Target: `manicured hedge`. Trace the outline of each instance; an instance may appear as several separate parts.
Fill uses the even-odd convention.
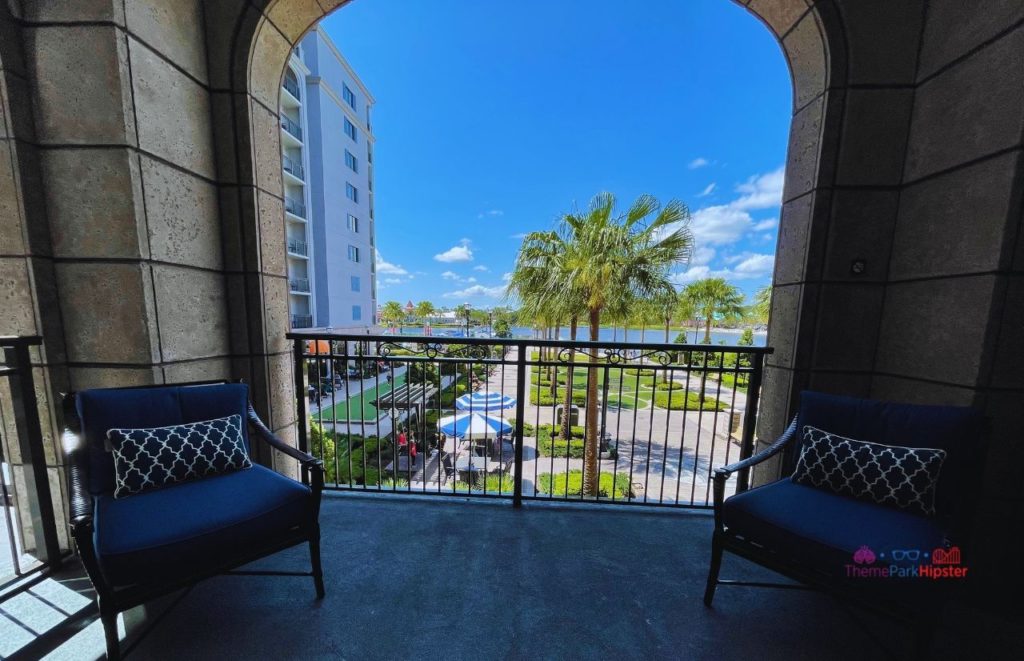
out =
[[[538,489],[540,493],[557,496],[579,496],[582,492],[583,474],[581,470],[572,470],[567,473],[556,473],[553,479],[551,473],[544,473],[539,476],[538,483]],[[613,484],[616,498],[627,498],[632,495],[628,476],[624,474],[617,474],[602,472],[599,477],[599,496],[610,498],[612,494]],[[566,484],[568,480],[568,494]]]
[[[724,410],[726,406],[713,397],[706,395],[701,405],[699,393],[687,392],[681,389],[671,393],[671,403],[669,400],[670,393],[666,390],[660,390],[655,393],[655,405],[660,408],[665,408],[673,410]]]

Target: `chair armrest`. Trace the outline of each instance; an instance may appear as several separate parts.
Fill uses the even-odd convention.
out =
[[[795,416],[781,436],[771,445],[763,450],[747,458],[719,468],[714,470],[713,487],[715,527],[720,533],[723,529],[721,512],[725,497],[725,486],[728,479],[732,474],[759,464],[780,453],[797,435],[796,429],[797,421]]]
[[[719,468],[715,469],[715,479],[726,479],[732,474],[741,470],[761,463],[782,451],[788,443],[796,437],[796,419],[794,418],[784,432],[773,444],[761,451],[747,458]]]
[[[62,435],[62,445],[67,457],[67,474],[69,509],[69,522],[77,539],[79,531],[91,531],[94,511],[93,496],[89,489],[89,457],[87,443],[81,431],[81,426],[75,406],[73,394],[67,393],[63,401],[65,425]]]
[[[296,460],[304,470],[311,470],[323,474],[323,462],[309,454],[287,444],[270,430],[259,417],[251,403],[248,407],[248,421],[259,437],[273,448]]]

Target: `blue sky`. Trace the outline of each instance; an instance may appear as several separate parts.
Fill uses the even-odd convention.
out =
[[[749,294],[770,280],[776,244],[782,176],[791,107],[791,82],[781,51],[765,27],[729,0],[651,0],[639,3],[604,0],[520,0],[516,2],[449,0],[359,0],[326,18],[323,26],[377,99],[373,114],[379,302],[429,299],[439,306],[468,302],[480,308],[498,304],[524,232],[551,228],[562,213],[583,207],[600,190],[614,193],[623,209],[641,192],[685,202],[692,211],[696,250],[692,261],[673,270],[679,285],[700,277],[721,274]]]

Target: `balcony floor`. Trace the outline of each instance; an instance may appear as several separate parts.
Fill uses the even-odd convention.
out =
[[[910,638],[902,628],[859,613],[856,618],[826,596],[803,591],[720,587],[713,610],[702,605],[712,519],[704,513],[536,505],[516,511],[506,503],[440,502],[428,499],[325,495],[321,516],[327,597],[319,603],[314,598],[311,578],[226,576],[206,581],[183,595],[126,614],[128,658],[354,658],[358,659],[665,658],[849,659],[886,658],[880,639],[895,658],[906,655]],[[1019,648],[1018,632],[991,618],[946,613],[936,647],[945,658],[966,658],[983,639],[1004,651]],[[55,658],[96,658],[102,654],[102,634],[97,621],[56,650]],[[260,569],[306,570],[309,557],[303,546],[257,563]],[[726,556],[722,577],[775,581],[775,576],[735,557]]]

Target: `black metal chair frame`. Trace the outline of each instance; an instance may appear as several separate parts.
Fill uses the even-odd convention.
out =
[[[94,545],[93,496],[89,489],[89,463],[88,448],[74,402],[75,393],[69,393],[64,398],[65,424],[63,439],[67,454],[70,519],[71,532],[86,571],[97,593],[97,604],[105,635],[107,658],[121,658],[116,615],[129,609],[217,575],[309,576],[313,578],[317,599],[322,599],[325,593],[320,553],[320,529],[318,519],[324,480],[324,470],[321,460],[286,444],[261,421],[250,401],[247,412],[249,426],[256,434],[250,434],[250,446],[255,437],[298,462],[302,471],[303,481],[308,483],[312,491],[311,506],[306,524],[265,546],[254,549],[225,563],[191,575],[139,585],[115,587],[107,581],[101,570]],[[311,572],[259,571],[234,571],[237,567],[303,543],[309,543]],[[187,383],[140,386],[132,389],[229,383],[229,381],[197,381]]]
[[[731,476],[751,468],[781,454],[786,458],[786,451],[792,451],[797,437],[797,420],[795,416],[782,435],[772,444],[760,452],[740,461],[715,469],[713,478],[714,522],[710,565],[704,596],[704,605],[710,608],[718,585],[813,590],[835,597],[843,604],[851,604],[869,612],[899,620],[913,629],[917,658],[928,659],[936,620],[934,611],[923,613],[909,605],[847,586],[830,575],[810,569],[797,560],[780,555],[777,551],[731,531],[724,526],[722,514],[726,483]],[[722,558],[725,550],[776,572],[798,583],[796,584],[719,579]]]

